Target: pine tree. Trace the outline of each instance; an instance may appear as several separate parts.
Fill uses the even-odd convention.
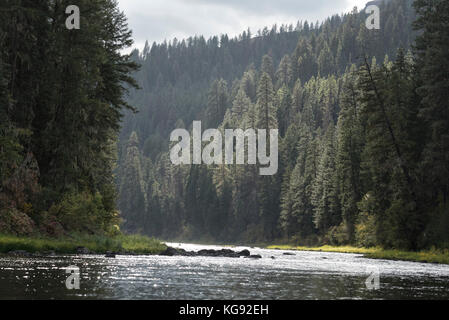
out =
[[[10,120],[9,114],[11,103],[7,87],[7,80],[2,61],[0,56],[0,147],[0,210],[5,209],[9,204],[10,195],[6,195],[8,181],[16,170],[23,159],[22,154],[23,149],[18,140],[18,135],[19,131]]]
[[[394,64],[388,63],[382,66],[377,66],[366,63],[360,75],[362,93],[361,100],[363,104],[363,117],[366,117],[366,143],[363,155],[363,167],[369,172],[364,174],[364,180],[370,181],[370,201],[376,205],[378,228],[378,239],[384,245],[416,250],[419,246],[418,242],[427,222],[427,215],[425,211],[417,178],[420,174],[418,170],[422,149],[422,139],[424,135],[418,121],[419,101],[416,94],[415,84],[411,76],[412,66],[407,64],[403,50],[399,50],[397,59]]]
[[[285,85],[285,86],[289,87],[292,85],[293,75],[293,69],[291,63],[290,57],[289,55],[285,55],[282,59],[279,65],[279,67],[276,73],[276,77],[277,81],[276,83],[276,87],[279,88]]]
[[[304,82],[308,81],[312,76],[316,74],[317,68],[317,64],[313,56],[312,47],[309,41],[303,38],[301,38],[298,44],[294,54],[295,63],[294,67],[294,71],[296,75],[296,79],[300,78],[299,79]]]
[[[37,224],[43,220],[39,215],[57,203],[79,199],[90,201],[95,208],[82,214],[101,215],[87,220],[99,223],[89,230],[108,231],[115,217],[115,190],[113,173],[116,151],[115,144],[123,109],[132,109],[124,100],[125,89],[137,85],[129,74],[138,67],[120,52],[132,44],[131,34],[127,27],[125,15],[118,11],[116,2],[111,0],[81,1],[76,5],[84,9],[81,16],[85,26],[80,30],[68,30],[65,25],[65,8],[69,5],[68,1],[19,1],[11,0],[0,3],[0,100],[0,126],[2,183],[8,181],[3,174],[13,172],[26,187],[28,195],[25,200],[35,208]],[[33,194],[37,180],[42,188],[39,197]],[[24,201],[14,201],[17,209],[22,210]],[[22,191],[18,191],[16,183],[16,198],[21,197]]]
[[[293,235],[299,237],[299,240],[305,240],[315,232],[315,227],[313,221],[313,206],[311,202],[312,196],[312,190],[313,182],[316,176],[317,162],[317,145],[316,141],[313,137],[308,126],[304,124],[300,126],[300,137],[297,148],[298,155],[295,166],[289,178],[288,188],[284,188],[281,205],[281,213],[280,220],[281,226],[286,236],[291,239]]]
[[[251,100],[252,102],[256,102],[257,96],[256,74],[253,64],[251,69],[250,67],[249,70],[245,72],[242,78],[241,82],[240,87],[246,94]]]
[[[363,138],[363,130],[361,120],[361,109],[359,103],[359,93],[356,87],[357,80],[355,66],[352,66],[349,73],[345,74],[343,82],[344,89],[341,99],[341,109],[338,122],[337,130],[338,148],[336,164],[337,168],[342,215],[346,228],[349,241],[352,242],[354,238],[354,228],[357,220],[358,212],[357,204],[361,199],[363,192],[363,187],[360,180],[361,158],[364,143]]]
[[[322,81],[321,80],[319,91],[320,91],[322,108],[321,113],[323,116],[322,123],[322,127],[326,130],[329,125],[335,125],[337,121],[339,111],[338,98],[338,92],[339,90],[336,78],[334,76],[330,76],[330,77]]]
[[[292,113],[291,108],[292,103],[291,98],[290,91],[285,84],[284,86],[279,89],[276,96],[277,112],[277,118],[279,126],[279,136],[284,137],[288,127],[289,123],[291,120]]]
[[[264,71],[259,81],[257,92],[257,121],[256,123],[257,129],[264,129],[268,130],[273,129],[277,129],[278,127],[276,116],[277,114],[274,104],[274,94],[272,82],[270,76]]]
[[[318,71],[320,76],[326,76],[335,72],[335,63],[330,49],[328,45],[326,45],[321,51],[321,52],[318,58],[318,63],[319,69]]]
[[[416,39],[415,51],[417,58],[418,73],[422,81],[419,90],[423,106],[420,112],[422,118],[430,128],[430,135],[426,150],[426,166],[428,170],[428,185],[432,187],[433,193],[432,197],[434,201],[440,197],[445,205],[449,202],[449,83],[448,79],[449,69],[449,45],[447,40],[449,33],[449,2],[442,0],[416,0],[414,4],[418,17],[414,27],[422,33]]]
[[[119,192],[119,208],[123,214],[125,229],[134,232],[138,232],[142,231],[140,221],[142,221],[144,225],[148,224],[146,220],[146,213],[148,204],[146,198],[146,188],[143,174],[137,134],[133,132],[129,139],[126,151],[127,152],[123,169],[123,177]]]
[[[275,76],[273,58],[269,55],[264,55],[262,59],[261,70],[262,73],[264,73],[268,74],[272,82],[275,78]]]
[[[301,81],[298,79],[295,84],[292,93],[292,112],[299,113],[303,111],[304,105],[304,89],[303,89]]]
[[[322,143],[322,152],[319,161],[316,179],[314,182],[312,197],[312,203],[314,206],[314,223],[319,232],[323,235],[327,232],[330,227],[339,225],[341,221],[341,213],[339,199],[339,194],[336,171],[336,165],[335,161],[337,149],[336,150],[335,131],[334,126],[329,126]]]
[[[231,122],[233,126],[233,128],[239,128],[238,124],[243,120],[245,115],[249,112],[251,104],[251,100],[248,97],[245,92],[242,88],[240,88],[236,97],[233,103],[233,106],[231,110],[231,118],[232,118]]]
[[[220,124],[223,119],[227,109],[228,105],[228,90],[226,81],[220,79],[213,82],[210,89],[208,98],[207,123],[208,127],[212,128],[216,127]]]

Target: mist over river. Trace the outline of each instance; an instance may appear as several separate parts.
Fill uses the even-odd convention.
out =
[[[366,259],[362,255],[354,254],[314,252],[288,252],[295,255],[284,255],[289,251],[241,247],[234,247],[235,251],[247,249],[254,255],[261,255],[263,259],[207,257],[119,256],[112,258],[95,255],[62,256],[38,257],[34,258],[0,257],[0,299],[193,299],[349,299],[449,299],[449,265],[443,265],[396,261]],[[68,275],[65,269],[70,266],[80,267],[80,290],[69,290],[65,287]],[[365,282],[373,271],[379,271],[379,281],[380,289],[376,290],[368,289]],[[179,247],[189,251],[197,251],[203,249],[219,249],[223,247],[185,244],[167,244],[174,247]]]

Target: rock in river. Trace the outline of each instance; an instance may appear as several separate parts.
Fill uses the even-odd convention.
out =
[[[22,250],[14,250],[16,251],[11,251],[7,254],[9,255],[17,257],[31,257],[32,255],[32,254],[26,251]]]
[[[263,257],[260,255],[249,255],[251,256],[247,256],[246,258],[255,259],[260,259]]]
[[[173,256],[180,255],[177,249],[171,247],[167,247],[167,249],[161,253],[160,252],[160,256]]]
[[[82,247],[77,247],[76,249],[76,253],[79,254],[88,254],[90,253],[88,248]]]
[[[250,253],[247,249],[238,252],[228,249],[215,250],[211,249],[204,249],[197,252],[190,252],[183,249],[177,249],[169,247],[163,252],[159,254],[162,256],[176,256],[211,257],[222,257],[233,258],[246,257],[250,257]]]

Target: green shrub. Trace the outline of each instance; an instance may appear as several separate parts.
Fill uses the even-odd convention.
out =
[[[95,234],[103,234],[114,233],[119,223],[119,217],[118,212],[106,209],[103,202],[103,198],[98,192],[95,195],[85,192],[84,193],[72,194],[66,195],[60,203],[52,206],[49,210],[49,215],[56,217],[57,221],[59,221],[66,231],[71,232],[75,232]]]
[[[337,226],[331,227],[327,233],[325,237],[323,242],[327,244],[329,244],[333,246],[338,246],[345,245],[349,243],[349,239],[346,225],[344,222]]]
[[[436,246],[439,248],[449,248],[449,205],[440,205],[438,208],[429,214],[430,220],[420,240],[420,244],[419,244],[421,248],[428,248],[432,246]],[[443,201],[439,202],[443,204]]]
[[[55,216],[50,215],[46,212],[44,212],[39,216],[38,220],[39,230],[40,234],[58,238],[64,235],[65,231],[63,227],[60,223],[56,218]]]
[[[26,214],[15,209],[5,209],[0,212],[0,232],[5,233],[22,236],[29,235],[33,234],[36,230],[35,229],[35,224],[31,218]]]
[[[155,254],[163,251],[167,248],[165,244],[162,243],[158,240],[144,236],[138,235],[122,235],[115,238],[120,241],[123,249],[126,251],[130,251],[139,254]]]
[[[362,212],[359,216],[358,222],[355,227],[355,240],[357,245],[363,247],[373,247],[377,245],[376,228],[376,220],[374,216],[366,212]]]
[[[16,250],[24,250],[31,253],[53,250],[58,253],[65,254],[71,254],[76,253],[78,247],[84,247],[93,253],[104,253],[108,251],[117,252],[132,252],[138,254],[158,254],[166,249],[166,245],[155,239],[142,236],[132,236],[122,235],[115,237],[111,237],[95,235],[73,234],[59,239],[49,238],[27,237],[20,237],[9,235],[0,235],[0,253],[7,253]]]

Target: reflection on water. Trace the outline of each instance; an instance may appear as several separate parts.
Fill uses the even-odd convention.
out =
[[[250,249],[252,254],[260,254],[264,259],[256,260],[238,258],[131,256],[118,256],[115,260],[98,256],[62,256],[39,258],[22,258],[0,257],[0,299],[169,299],[445,299],[449,298],[449,266],[442,265],[366,259],[359,255],[353,254],[310,252],[297,252],[292,256],[283,255],[284,251],[255,249]],[[80,290],[67,290],[65,283],[68,276],[65,271],[68,266],[76,266],[80,268]],[[374,268],[380,271],[380,290],[368,290],[364,282]],[[211,246],[181,245],[184,249],[196,251],[205,248],[221,248]],[[243,246],[234,250],[242,250]]]

